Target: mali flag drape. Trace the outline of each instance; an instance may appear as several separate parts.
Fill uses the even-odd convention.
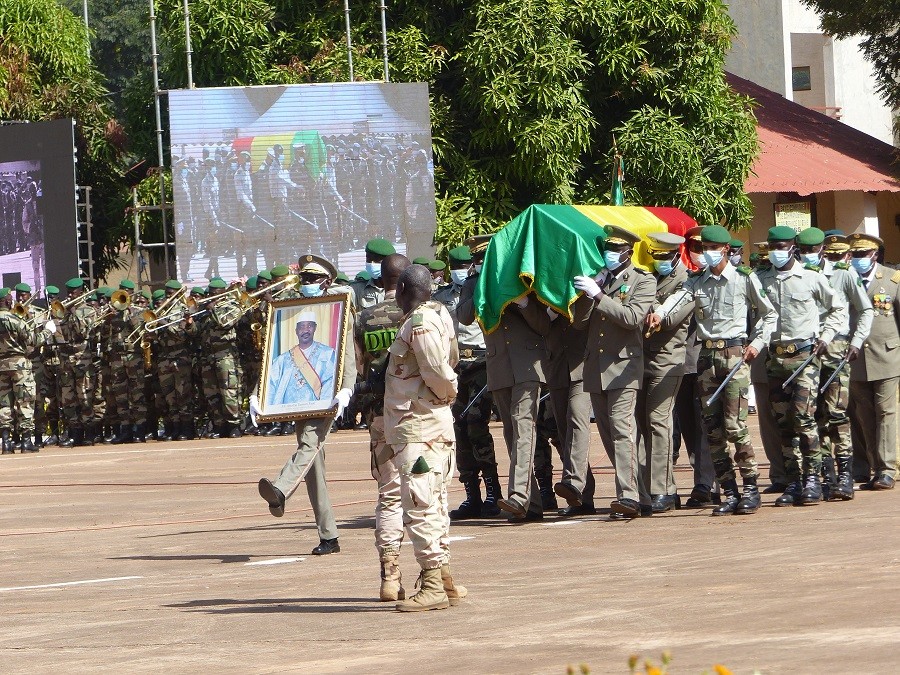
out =
[[[606,235],[602,225],[615,224],[643,237],[649,232],[668,231],[681,235],[696,224],[692,218],[678,209],[665,207],[532,205],[496,233],[491,240],[474,295],[475,310],[482,328],[489,333],[496,329],[503,311],[507,305],[532,290],[540,301],[571,319],[570,305],[579,297],[572,283],[575,276],[596,274],[604,267],[601,250]],[[643,240],[636,248],[634,262],[638,266],[649,270],[652,263]]]

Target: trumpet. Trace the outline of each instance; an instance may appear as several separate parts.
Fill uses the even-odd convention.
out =
[[[53,317],[57,319],[61,319],[65,318],[67,312],[72,309],[85,302],[94,291],[88,290],[80,295],[63,301],[56,300],[50,303],[50,311]]]

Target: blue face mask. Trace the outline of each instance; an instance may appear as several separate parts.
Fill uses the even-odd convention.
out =
[[[468,276],[468,269],[452,269],[450,273],[453,283],[460,285],[464,284]]]
[[[703,254],[704,260],[709,268],[713,268],[720,264],[723,258],[723,251],[708,250],[704,250]]]
[[[785,251],[775,250],[769,252],[768,257],[773,266],[779,269],[788,264],[792,258],[792,250]]]
[[[872,258],[868,257],[862,258],[851,258],[851,263],[854,268],[859,274],[864,275],[868,273],[871,269],[873,264]]]
[[[608,269],[612,270],[619,267],[621,258],[621,252],[615,251],[604,251],[603,255],[605,263]]]
[[[658,274],[662,276],[667,276],[671,274],[673,270],[674,266],[673,261],[669,260],[654,260],[654,266]]]
[[[304,297],[318,297],[323,294],[323,290],[320,284],[315,283],[313,284],[303,284],[301,287],[301,292]]]
[[[381,266],[380,262],[366,262],[366,268],[367,272],[371,275],[372,279],[379,279],[381,276]]]
[[[707,265],[706,261],[702,253],[690,252],[690,258],[694,265],[701,269],[706,269]]]
[[[804,264],[811,265],[820,265],[820,255],[817,253],[812,253],[810,254],[802,254],[802,259]]]

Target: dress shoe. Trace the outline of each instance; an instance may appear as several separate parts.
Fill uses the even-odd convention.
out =
[[[589,515],[595,515],[597,511],[595,507],[592,503],[583,503],[576,506],[569,506],[558,510],[558,517],[565,518]]]
[[[260,434],[269,437],[279,435],[281,435],[281,424],[277,423],[273,423],[266,428],[267,429]]]
[[[542,513],[530,510],[522,516],[510,516],[507,521],[512,524],[520,524],[530,522],[535,522],[542,521],[544,517]]]
[[[276,517],[281,517],[284,515],[285,503],[285,496],[269,479],[261,478],[258,484],[259,495],[268,502],[270,513]]]
[[[879,476],[872,480],[870,489],[875,490],[888,490],[893,489],[895,482],[894,478],[885,474],[880,474]]]
[[[582,505],[582,495],[580,490],[579,490],[570,483],[562,482],[555,483],[554,490],[555,494],[566,500],[566,501],[570,507]]]
[[[699,508],[710,505],[712,502],[712,498],[711,489],[707,486],[703,484],[698,484],[693,489],[685,505],[689,508]]]
[[[720,505],[713,509],[712,515],[715,516],[729,515],[735,513],[737,507],[740,501],[736,480],[731,479],[720,483],[724,497],[721,501]]]
[[[641,515],[641,506],[637,501],[625,498],[627,499],[616,500],[612,501],[610,507],[612,513],[616,513],[631,518]],[[651,515],[652,513],[652,509],[650,509]]]
[[[497,505],[500,509],[516,517],[524,518],[526,515],[526,508],[521,505],[512,499],[505,498],[498,500]]]
[[[762,494],[772,494],[783,493],[787,487],[787,485],[779,483],[772,483],[769,487],[765,488],[762,492]]]
[[[320,539],[320,543],[310,552],[314,555],[324,555],[341,552],[337,537],[332,539]]]
[[[653,513],[662,513],[681,508],[681,503],[679,495],[676,494],[672,495],[656,495],[652,496],[651,509]]]
[[[784,493],[775,500],[775,506],[791,506],[799,501],[802,491],[802,486],[799,480],[792,482],[786,486]]]

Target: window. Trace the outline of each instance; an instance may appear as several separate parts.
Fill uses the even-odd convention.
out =
[[[807,91],[811,90],[811,85],[810,66],[805,66],[803,67],[796,67],[792,68],[792,87],[793,91]]]

